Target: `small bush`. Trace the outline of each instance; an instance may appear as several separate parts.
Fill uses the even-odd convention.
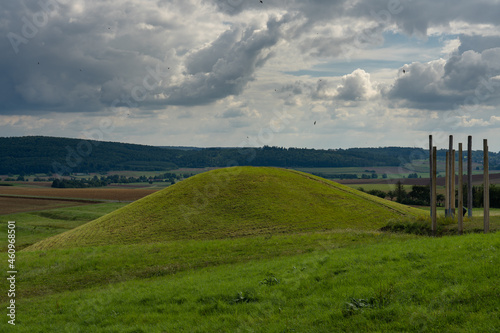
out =
[[[342,313],[344,317],[348,317],[362,312],[366,309],[379,308],[383,308],[391,302],[394,289],[392,284],[386,287],[382,287],[378,290],[376,292],[374,296],[366,299],[361,299],[351,298],[350,301],[345,303],[343,308]]]
[[[349,302],[346,302],[342,311],[342,313],[344,317],[348,317],[364,311],[364,309],[371,308],[375,307],[374,306],[374,298],[366,299],[359,299],[351,298]]]
[[[275,277],[275,275],[271,273],[264,279],[260,282],[260,284],[269,285],[267,286],[272,286],[280,283],[280,281],[279,279]]]
[[[231,300],[230,304],[245,303],[255,302],[258,301],[255,291],[251,289],[247,289],[247,290],[240,292],[237,293],[236,297],[235,297]]]
[[[388,231],[393,232],[413,234],[420,235],[426,235],[430,236],[433,235],[432,230],[432,221],[430,217],[426,216],[421,216],[416,218],[414,217],[407,217],[396,219],[392,219],[388,221],[387,225],[379,229],[382,231]],[[447,217],[437,217],[437,229],[435,235],[440,236],[446,234],[450,231],[445,227],[457,223],[454,219]]]

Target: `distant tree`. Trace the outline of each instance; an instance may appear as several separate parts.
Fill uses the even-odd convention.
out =
[[[395,195],[395,191],[390,190],[390,191],[387,192],[387,196],[389,197],[391,201],[394,199]]]
[[[439,206],[444,206],[445,196],[442,194],[437,194],[436,197],[436,204]]]
[[[421,205],[429,205],[430,203],[430,186],[425,186],[413,185],[412,189],[408,195],[411,198],[412,204]]]
[[[403,184],[398,179],[398,181],[396,184],[395,193],[396,201],[399,203],[401,203],[406,199],[407,195],[406,191],[404,188]]]
[[[381,190],[374,189],[367,192],[367,193],[372,195],[377,196],[383,199],[387,196],[387,193]]]
[[[60,188],[60,181],[59,179],[55,179],[52,184],[51,187],[56,188]]]

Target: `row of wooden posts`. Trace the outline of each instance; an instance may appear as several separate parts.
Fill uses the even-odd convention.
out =
[[[453,147],[453,136],[449,135],[449,149],[446,153],[445,197],[445,216],[454,218],[455,214],[455,187],[456,183],[455,160],[456,153]],[[437,148],[433,146],[432,135],[429,135],[429,145],[430,177],[431,187],[430,196],[431,208],[432,230],[434,235],[437,229],[436,194],[436,160]],[[487,139],[483,139],[484,166],[483,170],[484,200],[484,233],[489,233],[489,177],[488,150]],[[464,206],[463,199],[463,158],[462,143],[458,144],[458,210],[457,214],[459,235],[463,233],[463,210]],[[467,207],[468,217],[472,217],[473,200],[472,195],[472,136],[468,136],[467,173]]]

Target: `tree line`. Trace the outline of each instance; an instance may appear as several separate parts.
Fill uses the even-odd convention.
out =
[[[106,186],[113,183],[118,184],[138,183],[145,182],[152,184],[154,182],[168,182],[172,184],[179,180],[181,180],[192,176],[192,173],[177,174],[173,173],[166,173],[148,177],[144,176],[136,177],[127,177],[123,175],[119,175],[101,176],[102,177],[95,176],[91,178],[73,179],[57,178],[53,180],[51,187],[58,188],[78,188],[101,187]]]
[[[413,185],[411,191],[407,191],[399,180],[395,185],[394,190],[384,191],[377,189],[366,191],[362,188],[357,188],[360,190],[372,195],[391,200],[407,205],[430,206],[430,186]],[[484,205],[484,186],[472,186],[473,198],[473,207],[478,208],[482,208]],[[490,207],[495,208],[500,208],[500,188],[493,184],[490,184]],[[437,206],[444,206],[445,202],[445,196],[442,194],[437,194],[436,198]],[[463,190],[463,198],[464,208],[467,204],[467,185],[464,183]],[[456,190],[455,199],[456,197],[455,207],[458,207],[458,190]]]
[[[173,148],[76,139],[34,136],[22,137],[0,138],[0,174],[67,173],[92,173],[116,170],[134,170],[138,171],[155,170],[167,170],[182,167],[196,168],[213,167],[224,167],[234,165],[290,167],[358,167],[381,166],[398,166],[414,159],[426,158],[425,150],[417,148],[387,147],[383,148],[319,149],[272,147],[268,146],[256,148],[213,148],[191,149]]]

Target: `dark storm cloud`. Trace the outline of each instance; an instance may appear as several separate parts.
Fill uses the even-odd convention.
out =
[[[267,24],[267,29],[261,30],[256,27],[251,27],[244,29],[236,26],[222,34],[209,46],[194,53],[187,58],[186,67],[189,75],[182,84],[166,88],[164,94],[168,97],[158,102],[167,105],[198,105],[207,104],[230,95],[237,95],[241,93],[248,82],[253,80],[253,75],[256,69],[263,66],[266,60],[272,55],[267,51],[279,41],[281,35],[280,27],[283,22],[272,18]]]
[[[395,24],[403,31],[410,35],[417,35],[426,36],[427,32],[430,27],[448,27],[452,21],[466,22],[472,24],[491,24],[497,26],[500,24],[498,17],[500,13],[500,3],[491,0],[475,1],[464,0],[446,1],[424,0],[415,1],[411,0],[364,0],[356,3],[346,14],[358,17],[364,17],[384,25]]]
[[[8,38],[1,39],[0,69],[3,74],[0,78],[0,102],[3,114],[16,113],[96,111],[115,106],[153,108],[168,105],[200,105],[207,104],[230,95],[240,94],[253,76],[256,69],[262,67],[272,54],[269,50],[281,38],[280,25],[287,20],[270,19],[266,27],[234,25],[206,47],[193,52],[183,61],[183,54],[200,47],[189,34],[198,34],[185,28],[181,15],[170,21],[161,16],[157,7],[143,6],[139,3],[129,2],[114,6],[112,2],[86,2],[81,13],[76,13],[70,2],[66,4],[55,0],[41,0],[40,3],[49,4],[47,8],[42,7],[34,1],[27,1],[28,7],[16,2],[9,2],[0,12],[0,33]],[[196,9],[193,3],[187,1],[176,4],[175,11],[188,15]],[[170,78],[175,71],[177,77],[176,84],[170,84]],[[158,7],[169,6],[172,2],[161,2]],[[187,71],[183,74],[178,70],[183,64]]]
[[[366,26],[356,30],[356,24],[343,26],[345,30],[343,36],[334,36],[321,34],[300,42],[300,48],[302,52],[317,56],[342,56],[353,47],[360,48],[378,45],[383,42],[382,33],[388,28],[394,25],[408,35],[415,35],[421,37],[427,36],[429,28],[435,27],[444,28],[449,27],[452,22],[462,22],[470,24],[490,24],[494,26],[500,26],[500,2],[491,0],[473,1],[466,0],[448,1],[422,0],[417,1],[407,0],[363,0],[355,2],[344,0],[331,1],[325,0],[267,0],[262,4],[258,1],[231,0],[215,1],[222,12],[234,15],[247,11],[274,9],[284,10],[295,18],[298,24],[289,28],[287,32],[287,38],[296,39],[305,34],[309,33],[312,28],[330,23],[335,24],[340,18],[348,22],[350,17],[354,23],[361,19],[365,22],[371,22],[371,26]]]
[[[8,2],[7,10],[0,11],[0,33],[6,37],[0,40],[0,69],[2,73],[0,80],[0,101],[2,113],[30,113],[54,111],[66,112],[77,111],[98,111],[111,105],[114,100],[130,93],[132,87],[143,84],[144,77],[148,74],[148,68],[156,68],[163,60],[166,51],[159,48],[161,37],[154,27],[160,27],[163,33],[168,32],[169,24],[161,21],[156,13],[139,7],[132,3],[123,4],[119,9],[100,2],[89,2],[82,13],[75,12],[70,3],[52,0],[40,0],[42,1]],[[145,22],[153,27],[153,30],[140,30],[134,25],[139,22]],[[139,14],[134,17],[125,16],[125,12],[136,10]]]

